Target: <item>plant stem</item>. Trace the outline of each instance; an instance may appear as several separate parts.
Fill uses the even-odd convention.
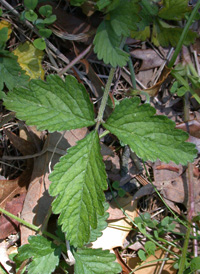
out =
[[[99,135],[99,139],[103,138],[105,136],[111,132],[109,130],[105,130],[102,134]]]
[[[17,221],[27,227],[37,232],[41,231],[40,230],[40,228],[34,225],[27,222],[20,218],[5,210],[1,208],[0,207],[0,212],[1,212],[7,216]]]
[[[198,1],[190,16],[190,17],[187,22],[184,28],[180,38],[178,42],[177,46],[173,55],[168,65],[169,68],[171,68],[174,64],[178,56],[179,52],[180,52],[185,39],[189,30],[190,25],[191,26],[193,20],[194,20],[196,13],[197,15],[198,10],[200,7],[200,0],[198,0]]]
[[[191,229],[192,218],[193,218],[195,212],[194,203],[194,192],[193,173],[193,168],[191,163],[188,163],[188,170],[187,168],[188,176],[188,205],[189,203],[188,215],[187,217],[189,222],[189,226],[188,226],[185,239],[181,258],[180,263],[179,271],[178,274],[182,274],[185,269],[187,252],[188,248],[189,241],[190,237]],[[186,127],[189,134],[189,128],[188,124],[189,116],[189,107],[190,109],[189,102],[189,93],[188,91],[185,95],[184,106],[184,122],[186,123]]]
[[[136,82],[134,69],[133,64],[131,58],[132,57],[129,57],[128,64],[130,70],[131,76],[131,80],[133,87],[133,89],[136,89]],[[127,45],[125,45],[124,48],[127,53],[129,53],[129,50]]]
[[[182,274],[183,273],[185,268],[186,258],[188,246],[190,236],[191,228],[192,227],[188,227],[187,230],[186,234],[183,248],[180,262],[180,267],[178,273],[178,274]]]
[[[1,212],[10,218],[11,218],[17,221],[21,224],[37,232],[40,232],[40,227],[34,225],[29,223],[22,219],[5,210],[1,208],[0,207],[0,212]],[[52,234],[46,231],[43,231],[42,233],[47,236],[57,241],[58,242],[63,244],[61,240],[59,240],[61,239]],[[66,251],[66,248],[65,249]]]
[[[101,123],[103,119],[103,116],[105,109],[108,97],[110,89],[114,75],[115,71],[115,68],[111,68],[109,75],[108,80],[106,84],[104,92],[101,103],[99,110],[99,111],[96,121],[97,119],[97,123],[95,128],[96,132],[98,130]]]

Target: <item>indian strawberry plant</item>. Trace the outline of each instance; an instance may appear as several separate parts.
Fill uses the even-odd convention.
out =
[[[105,119],[104,114],[110,89],[117,66],[122,67],[126,65],[130,57],[124,49],[128,36],[144,41],[148,39],[156,46],[162,45],[164,47],[171,45],[176,48],[173,58],[175,60],[183,44],[190,45],[195,39],[197,34],[188,29],[195,18],[200,4],[199,0],[194,9],[188,6],[188,0],[166,0],[162,1],[136,0],[99,0],[91,3],[104,17],[98,28],[93,41],[94,51],[99,59],[111,66],[110,73],[104,91],[97,117],[86,88],[74,77],[68,74],[63,80],[56,74],[47,75],[45,81],[40,79],[31,79],[19,65],[17,57],[6,48],[10,28],[5,27],[0,30],[0,40],[1,44],[0,57],[0,84],[1,96],[4,105],[7,109],[15,112],[18,119],[26,121],[26,125],[36,125],[38,130],[48,130],[48,132],[64,131],[86,127],[90,127],[90,132],[74,146],[68,149],[66,153],[55,166],[49,177],[51,184],[48,192],[54,199],[52,203],[52,212],[58,215],[59,237],[46,232],[40,233],[39,227],[31,226],[38,234],[29,238],[29,244],[19,247],[18,254],[13,258],[17,266],[27,260],[27,273],[53,273],[60,263],[61,254],[68,254],[65,264],[74,264],[74,270],[75,274],[110,273],[121,273],[121,266],[115,262],[115,256],[107,250],[89,248],[88,244],[99,238],[107,225],[106,220],[108,216],[104,192],[108,187],[107,177],[105,167],[100,150],[99,127],[105,128],[105,134],[111,133],[119,140],[130,147],[142,161],[154,161],[158,159],[167,163],[171,161],[185,165],[196,157],[197,151],[194,144],[187,142],[188,137],[187,133],[175,128],[175,123],[165,116],[155,114],[156,110],[148,103],[142,104],[139,97],[125,98],[115,107],[109,117]],[[149,240],[145,245],[145,251],[140,251],[140,257],[144,259],[155,252],[157,246],[167,249],[158,243],[165,231],[174,229],[171,218],[167,218],[160,224],[153,222],[149,216],[140,216],[133,223]],[[38,1],[25,0],[21,19],[30,21],[39,28],[40,40],[35,41],[33,45],[41,47],[52,33],[48,28],[48,24],[54,23],[55,18],[50,7],[40,8],[39,13],[46,18],[39,20],[35,11]],[[184,250],[184,260],[177,256],[179,273],[191,273],[199,268],[200,262],[199,258],[186,259],[187,244]],[[172,89],[184,87],[184,92],[190,89],[189,84],[184,84],[177,71],[177,66],[173,71],[173,76],[177,79]],[[194,86],[199,86],[197,74],[188,77]],[[71,0],[70,5],[79,6],[88,1],[82,0]],[[155,240],[146,229],[147,225],[155,230]],[[1,209],[1,212],[19,220],[22,224],[29,225],[18,218]],[[6,7],[5,2],[1,1],[3,14]],[[188,230],[190,235],[191,226],[187,224]],[[173,60],[169,67],[175,65]]]

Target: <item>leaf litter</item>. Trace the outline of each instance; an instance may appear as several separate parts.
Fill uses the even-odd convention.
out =
[[[73,132],[65,133],[61,141],[56,148],[58,140],[61,136],[58,134],[44,134],[42,151],[47,146],[47,150],[38,157],[33,157],[34,161],[34,166],[29,170],[28,177],[32,172],[32,178],[26,181],[28,189],[23,190],[19,189],[19,182],[21,177],[27,172],[28,162],[26,167],[22,174],[15,179],[11,180],[1,180],[0,185],[2,192],[2,203],[5,199],[12,209],[17,194],[20,198],[25,198],[25,202],[20,204],[23,208],[21,217],[30,222],[39,225],[46,225],[45,220],[47,216],[51,201],[47,191],[50,183],[48,179],[49,163],[53,152],[54,156],[51,168],[62,154],[69,146],[74,146],[87,132],[86,128],[77,135]],[[170,201],[169,205],[179,214],[184,214],[188,206],[187,195],[187,188],[188,180],[186,175],[185,167],[179,165],[147,162],[147,168],[152,174],[153,184],[156,186],[163,198]],[[133,219],[139,214],[144,211],[150,212],[152,216],[157,212],[156,217],[151,217],[160,220],[165,216],[170,214],[167,208],[162,206],[163,212],[159,214],[160,206],[157,196],[152,193],[152,189],[151,184],[144,171],[135,174],[131,165],[134,166],[136,160],[140,162],[139,158],[133,160],[129,155],[129,160],[126,165],[127,169],[126,175],[131,175],[127,183],[136,185],[136,188],[140,188],[135,195],[137,198],[137,208],[132,208],[131,218]],[[153,88],[156,88],[154,94],[158,95],[156,100],[151,99],[151,105],[158,109],[163,108],[167,116],[177,122],[176,128],[180,128],[186,131],[188,127],[191,136],[197,139],[195,144],[199,145],[199,122],[196,118],[192,118],[187,125],[183,122],[183,115],[181,109],[183,105],[182,99],[178,98],[174,95],[168,93],[170,84],[166,75],[161,83],[157,82]],[[94,54],[90,53],[85,57],[91,67],[88,74],[81,62],[76,64],[69,72],[73,75],[81,75],[80,80],[87,86],[92,86],[95,91],[93,93],[88,89],[94,103],[95,104],[102,95],[100,86],[104,84],[108,74],[108,66],[97,60]],[[161,58],[154,58],[155,63],[149,65],[150,61],[148,55],[142,55],[143,62],[140,66],[141,53],[150,52],[152,58],[154,50],[145,43],[145,50],[137,41],[133,41],[131,47],[140,48],[132,51],[133,59],[136,65],[136,81],[138,78],[138,89],[141,83],[144,88],[152,86],[151,79],[156,77],[158,72],[158,68],[162,65]],[[108,177],[111,182],[122,179],[121,165],[122,153],[123,147],[111,136],[105,136],[102,141],[105,150],[109,151],[109,153],[103,153],[105,159]],[[137,252],[133,252],[124,246],[127,240],[129,245],[135,236],[131,239],[126,236],[132,231],[131,225],[124,235],[119,235],[113,238],[113,232],[109,232],[110,245],[105,247],[111,249],[116,246],[123,254],[122,258],[126,258],[125,267],[129,270],[134,269],[138,261]],[[57,30],[61,25],[66,33],[73,35],[71,41],[77,41],[78,34],[85,32],[75,27],[69,28],[69,24],[65,24],[66,18],[78,26],[80,22],[76,14],[76,8],[72,19],[71,15],[64,16],[65,20],[61,16],[62,9],[58,11],[59,25],[54,26]],[[129,91],[131,87],[130,82],[130,76],[124,76],[122,69],[119,69],[112,95],[119,101],[124,98],[124,91]],[[58,34],[55,38],[58,44],[62,44],[58,48],[64,52],[69,60],[73,60],[75,56],[73,43],[80,50],[91,42],[87,39],[81,44],[74,42],[72,43],[68,40],[63,43]],[[56,66],[63,67],[63,62],[56,58],[52,57],[54,61],[47,59],[43,65],[47,74],[56,71]],[[110,217],[118,220],[126,218],[117,207],[109,207]],[[194,181],[195,191],[199,186],[199,159],[196,159],[194,166]],[[20,228],[21,236],[21,243],[26,243],[31,232],[23,227]],[[133,272],[136,273],[155,273],[156,266],[149,265],[143,270]],[[30,150],[36,145],[32,142],[27,145],[28,152],[21,151],[21,155],[34,155],[35,151]],[[199,212],[200,201],[199,192],[196,191],[195,202],[196,213]],[[171,269],[173,262],[168,261],[169,266],[165,265],[163,269],[167,273],[176,273]],[[7,177],[11,176],[5,171],[6,166],[1,163],[1,172]],[[134,193],[126,193],[126,201],[133,199]],[[12,144],[20,151],[17,139],[16,137]],[[20,230],[14,230],[2,236],[5,238],[11,233],[15,233]],[[195,109],[192,105],[190,97],[191,106],[199,115],[199,104]],[[159,259],[162,252],[158,249],[155,255]],[[83,20],[82,22],[87,26],[86,32],[92,27]],[[101,247],[108,241],[99,239]],[[125,226],[129,224],[122,223],[117,226]],[[166,98],[167,96],[168,108],[166,109]],[[149,190],[141,189],[145,187],[145,183]],[[16,215],[20,213],[21,209],[15,208],[18,209]],[[142,94],[140,99],[145,100]],[[8,137],[11,141],[12,138],[10,134]],[[140,183],[140,187],[136,181],[137,179]],[[120,203],[119,196],[116,200]],[[128,206],[133,206],[130,201]],[[26,198],[22,196],[26,193]],[[150,255],[149,260],[153,260]],[[3,232],[7,231],[4,227]],[[89,18],[91,21],[95,19]],[[183,209],[181,205],[185,205]]]

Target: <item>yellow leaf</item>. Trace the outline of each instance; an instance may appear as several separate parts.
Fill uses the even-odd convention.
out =
[[[1,20],[0,23],[0,30],[6,27],[7,29],[8,27],[8,36],[7,40],[11,39],[10,38],[10,36],[12,32],[11,24],[7,21],[5,20]]]
[[[20,44],[13,52],[18,58],[18,62],[22,69],[26,71],[26,74],[30,76],[31,79],[40,79],[44,80],[44,71],[42,67],[42,59],[44,55],[44,52],[35,48],[30,42],[25,42],[24,44]]]

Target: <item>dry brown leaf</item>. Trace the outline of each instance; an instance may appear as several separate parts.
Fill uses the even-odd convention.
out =
[[[78,140],[82,139],[87,133],[87,128],[82,128],[84,129],[80,129],[64,132],[63,138],[61,133],[56,132],[49,134],[47,139],[44,146],[45,146],[46,152],[37,157],[34,162],[34,168],[31,179],[31,183],[30,183],[22,212],[21,217],[25,220],[30,223],[38,226],[43,225],[52,201],[52,197],[48,194],[48,190],[50,183],[48,178],[49,172],[49,163],[51,160],[51,169],[59,160],[60,156],[62,156],[70,146],[74,146]],[[28,240],[29,235],[34,235],[35,232],[21,225],[21,244],[26,244]],[[52,159],[52,153],[56,145],[58,146]],[[62,137],[61,142],[57,141]]]
[[[176,178],[182,174],[184,170],[182,165],[178,165],[172,162],[171,162],[168,164],[164,163],[159,160],[157,160],[153,166],[154,178],[155,182],[169,181],[174,179]]]
[[[166,200],[167,204],[175,210],[176,206],[172,207],[172,203],[171,202],[184,204],[187,209],[188,207],[188,182],[187,171],[183,171],[183,167],[180,165],[175,165],[174,163],[170,163],[170,164],[167,169],[158,169],[155,167],[160,166],[166,167],[164,163],[163,165],[160,161],[157,161],[154,166],[154,177],[155,181],[154,184]],[[193,176],[194,191],[194,195],[195,209],[196,215],[200,210],[200,194],[198,190],[199,188],[199,182],[198,178],[194,177]],[[170,165],[171,166],[171,170],[169,170]],[[175,171],[178,170],[178,173]]]
[[[164,60],[154,51],[156,50],[150,49],[137,49],[130,52],[130,53],[134,58],[142,60],[142,64],[140,68],[141,72],[143,70],[148,70],[156,67],[160,67],[163,64]],[[168,50],[164,50],[166,55]]]
[[[169,75],[171,71],[171,69],[167,67],[165,67],[160,77],[158,82],[153,86],[142,91],[148,92],[147,93],[151,96],[156,96],[158,93],[160,88],[163,83],[167,78]]]
[[[19,230],[19,223],[15,220],[9,218],[9,217],[2,215],[0,217],[0,240],[6,239],[10,234],[16,234]],[[14,198],[12,198],[12,200],[6,203],[5,210],[6,210],[16,216],[19,216],[22,210],[23,204],[26,194],[26,192],[25,192],[20,195]]]
[[[187,126],[186,123],[181,123],[177,125],[176,124],[176,128],[181,129],[185,131],[187,131],[187,127],[189,127],[189,132],[191,136],[198,138],[200,138],[200,122],[197,120],[190,120],[192,121],[188,121]]]
[[[35,150],[35,145],[31,142],[24,139],[18,136],[12,132],[4,128],[4,131],[15,148],[20,151],[23,155],[29,155],[34,154]]]
[[[15,215],[19,215],[21,212],[23,204],[27,190],[28,185],[30,181],[33,166],[33,162],[30,158],[27,162],[27,166],[25,171],[23,171],[21,175],[17,178],[12,180],[0,180],[0,206]],[[5,133],[9,138],[14,147],[18,149],[23,155],[26,155],[34,152],[35,149],[31,142],[26,141],[8,130],[4,129]],[[15,233],[18,226],[18,223],[6,217],[1,216],[0,223],[1,224],[0,231],[0,238],[2,239],[6,237],[11,233]]]
[[[158,274],[162,263],[162,261],[157,262],[151,263],[150,263],[135,271],[133,272],[136,274]],[[170,259],[169,260],[165,262],[164,266],[161,273],[164,274],[173,274],[177,273],[177,270],[173,268],[174,260],[170,260]],[[146,261],[142,263],[142,264],[155,260],[160,259],[165,257],[165,251],[158,249],[160,250],[156,250],[155,255],[156,256],[152,255],[149,257],[148,257]],[[127,264],[132,270],[136,268],[141,262],[139,258],[137,257],[132,258],[128,257],[127,260]],[[173,251],[173,252],[178,253],[179,251],[179,250],[174,248]],[[172,258],[172,255],[168,255],[168,259],[169,258]]]
[[[89,79],[92,83],[94,88],[94,94],[97,99],[102,97],[103,95],[103,91],[102,87],[104,87],[105,86],[101,79],[98,76],[95,72],[91,65],[89,63],[89,68],[88,73],[87,75]]]
[[[116,247],[122,247],[127,236],[131,230],[132,228],[132,223],[128,218],[124,216],[123,220],[120,215],[118,220],[114,221],[107,221],[108,223],[108,227],[104,230],[102,231],[103,235],[90,245],[91,247],[95,248],[110,249],[110,250]],[[137,202],[132,203],[132,197],[128,196],[129,197],[126,196],[122,198],[117,198],[118,202],[132,220],[137,216],[136,207],[137,209]],[[114,201],[113,203],[112,201],[112,206],[118,208]]]

